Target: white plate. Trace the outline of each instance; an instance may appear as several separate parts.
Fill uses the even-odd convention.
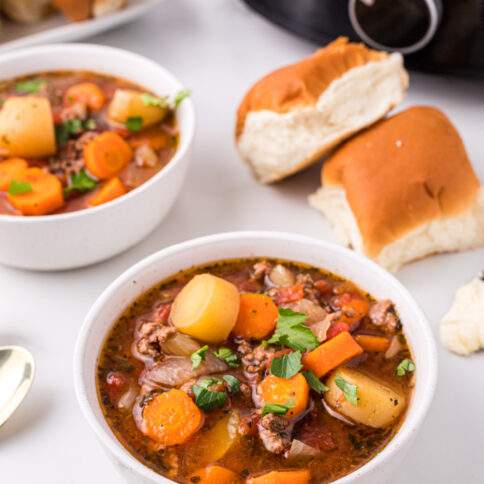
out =
[[[77,41],[131,21],[141,16],[159,4],[162,0],[129,0],[128,5],[123,9],[107,16],[80,22],[69,22],[60,14],[52,14],[42,21],[33,25],[25,25],[12,22],[7,20],[3,22],[0,31],[0,53],[17,48],[54,42]]]

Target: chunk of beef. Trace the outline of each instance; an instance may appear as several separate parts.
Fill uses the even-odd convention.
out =
[[[257,435],[258,431],[258,427],[257,426],[259,422],[261,417],[259,412],[254,411],[249,414],[241,417],[239,422],[238,429],[237,428],[239,434],[245,436],[253,436]]]
[[[395,333],[400,327],[400,322],[396,314],[395,309],[393,303],[389,300],[382,300],[372,304],[369,310],[369,315],[370,319],[374,325],[382,327],[386,332],[391,333]]]
[[[270,272],[272,268],[272,266],[269,262],[265,261],[261,261],[254,264],[251,274],[254,279],[259,280],[263,279]]]
[[[157,322],[145,322],[140,327],[136,335],[136,351],[142,355],[148,356],[154,359],[162,358],[161,344],[165,342],[168,338],[176,333],[176,328],[163,325]]]
[[[63,107],[59,114],[59,117],[62,122],[71,121],[75,119],[84,120],[87,118],[88,113],[86,104],[80,102],[76,102],[69,106]]]
[[[294,424],[290,422],[283,417],[272,414],[267,414],[261,418],[257,426],[260,438],[268,451],[277,454],[282,454],[290,447],[291,441],[291,436]]]
[[[260,381],[266,368],[267,362],[271,356],[274,350],[261,345],[254,347],[244,339],[240,338],[236,341],[238,345],[237,350],[242,356],[241,360],[245,376],[252,383]]]

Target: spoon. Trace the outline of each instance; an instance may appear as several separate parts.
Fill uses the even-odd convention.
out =
[[[35,365],[33,357],[31,353],[23,347],[15,346],[5,346],[0,348],[0,427],[10,417],[20,404],[28,393],[34,377],[35,369]]]

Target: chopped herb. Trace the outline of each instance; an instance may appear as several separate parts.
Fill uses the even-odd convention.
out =
[[[75,136],[79,134],[86,129],[95,129],[96,125],[95,120],[91,119],[84,121],[80,120],[82,119],[75,118],[55,125],[55,129],[56,139],[57,143],[61,145],[65,144],[71,136]]]
[[[289,309],[283,308],[279,308],[279,315],[277,323],[276,330],[273,335],[268,341],[269,344],[277,344],[288,347],[292,349],[300,351],[311,350],[317,347],[319,343],[317,339],[309,327],[304,323],[308,317],[304,314],[295,312]]]
[[[405,359],[400,362],[396,368],[395,372],[397,376],[402,377],[404,376],[408,373],[414,372],[416,368],[415,364],[414,363],[411,359]]]
[[[13,196],[18,195],[29,193],[33,191],[33,189],[31,183],[17,180],[12,180],[9,185],[8,189],[8,193]]]
[[[21,81],[17,83],[16,82],[15,88],[17,92],[22,94],[37,93],[43,85],[44,81],[40,79],[31,79],[29,80]]]
[[[296,351],[288,354],[283,355],[280,357],[273,358],[270,369],[270,373],[275,376],[288,379],[292,377],[298,373],[302,368],[301,359],[302,355],[300,351]]]
[[[231,348],[222,347],[215,351],[214,354],[215,356],[220,359],[226,362],[229,367],[234,368],[238,367],[239,365],[239,360],[237,354],[230,349]]]
[[[195,396],[195,402],[197,406],[204,410],[210,410],[217,407],[223,406],[225,403],[227,398],[227,394],[225,392],[213,391],[210,390],[204,386],[198,385],[194,385],[192,389]]]
[[[212,385],[220,383],[220,379],[212,377],[206,377],[198,381],[198,386],[203,387],[201,388],[209,389]]]
[[[306,379],[307,382],[311,388],[319,394],[326,392],[330,389],[329,388],[321,382],[319,378],[311,371],[302,371],[303,374]]]
[[[225,375],[221,378],[227,383],[229,392],[230,394],[234,394],[238,392],[240,388],[240,382],[237,378],[232,375]]]
[[[290,409],[294,407],[294,405],[292,402],[288,402],[285,404],[265,404],[262,410],[262,416],[263,416],[269,413],[282,416],[286,414]]]
[[[143,124],[143,120],[142,117],[129,117],[126,122],[125,125],[127,129],[131,132],[137,132],[141,130]]]
[[[163,108],[168,107],[168,98],[166,97],[158,97],[148,93],[144,93],[140,96],[144,104],[148,106],[156,106],[161,107]]]
[[[207,344],[196,351],[191,354],[192,367],[195,369],[199,367],[204,359],[208,350]]]
[[[346,400],[353,405],[356,406],[358,405],[358,389],[357,385],[355,385],[347,381],[339,375],[335,379],[335,383],[337,387],[341,389],[344,395]]]
[[[90,130],[95,130],[97,126],[97,124],[95,120],[91,118],[85,121],[84,124],[85,129]]]
[[[69,184],[64,190],[64,196],[66,197],[70,196],[73,192],[78,192],[82,193],[94,190],[97,187],[98,183],[95,179],[91,178],[83,168],[80,171],[71,175],[69,180]]]
[[[184,99],[190,96],[190,90],[186,89],[182,89],[174,96],[173,101],[173,108],[176,109],[182,103]]]

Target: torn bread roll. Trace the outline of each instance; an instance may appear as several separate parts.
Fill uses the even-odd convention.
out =
[[[325,164],[322,171],[322,188],[309,198],[310,204],[321,211],[327,217],[344,244],[373,259],[393,272],[406,263],[435,253],[462,250],[476,247],[484,243],[484,190],[476,177],[459,134],[445,115],[433,107],[414,107],[380,122],[344,144]]]
[[[300,62],[281,68],[264,77],[251,88],[238,108],[236,130],[236,143],[241,156],[249,164],[261,182],[270,183],[288,176],[308,166],[326,154],[336,145],[354,133],[382,118],[389,110],[401,101],[408,85],[408,76],[403,66],[402,56],[398,53],[390,54],[369,49],[362,44],[351,43],[345,38],[340,38]]]

